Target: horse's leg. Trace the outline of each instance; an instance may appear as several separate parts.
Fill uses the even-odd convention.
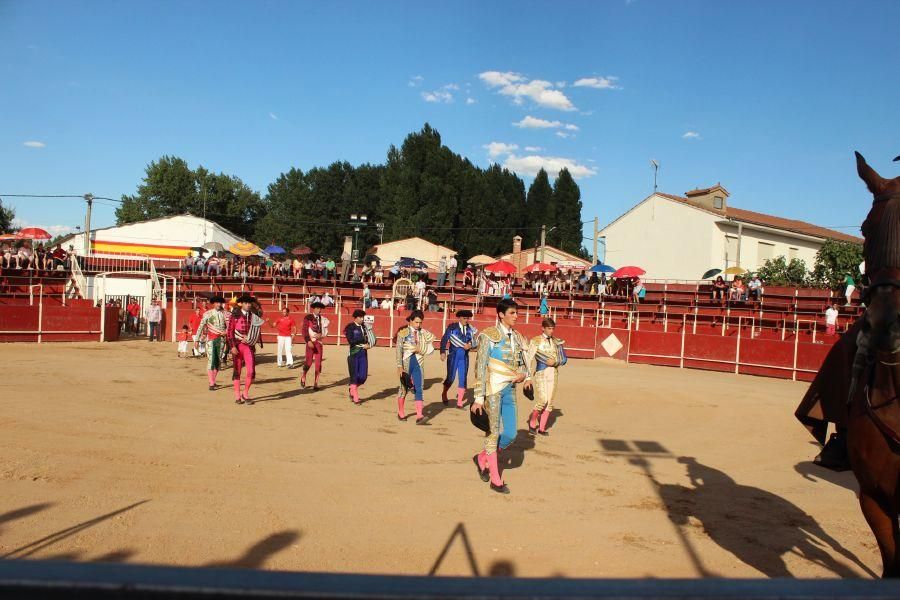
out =
[[[888,510],[887,503],[880,502],[872,495],[865,491],[861,490],[859,496],[860,506],[866,520],[875,536],[882,557],[884,570],[883,577],[890,578],[900,576],[896,566],[896,550],[895,541],[896,521],[892,510]]]

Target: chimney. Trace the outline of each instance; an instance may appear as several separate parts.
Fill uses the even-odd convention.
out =
[[[705,209],[717,212],[725,213],[727,208],[727,199],[730,195],[726,189],[718,183],[716,185],[709,188],[690,190],[684,194],[691,201]]]
[[[513,239],[513,247],[512,251],[514,255],[521,253],[522,247],[522,237],[517,235]]]

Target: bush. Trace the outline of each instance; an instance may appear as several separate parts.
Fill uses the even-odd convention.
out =
[[[762,281],[768,285],[783,286],[801,286],[808,285],[809,279],[809,273],[806,267],[805,262],[799,259],[792,259],[789,263],[783,255],[776,258],[767,260],[763,266],[757,272]]]
[[[810,277],[813,284],[839,290],[843,285],[845,277],[849,274],[858,279],[859,265],[863,260],[863,250],[861,244],[831,240],[827,240],[817,253],[813,270]]]

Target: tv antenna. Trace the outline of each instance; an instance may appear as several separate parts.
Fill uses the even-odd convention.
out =
[[[654,159],[650,159],[650,163],[654,171],[653,189],[655,194],[657,191],[657,179],[659,167],[659,162]]]

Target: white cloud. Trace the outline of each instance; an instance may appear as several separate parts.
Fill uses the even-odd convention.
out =
[[[488,150],[488,154],[490,158],[495,158],[501,155],[510,155],[514,151],[519,149],[518,145],[514,144],[508,144],[500,142],[492,142],[483,146]]]
[[[520,74],[512,72],[486,71],[479,74],[479,78],[488,86],[492,88],[499,88],[498,92],[502,95],[511,97],[514,103],[518,105],[523,104],[526,98],[543,107],[567,111],[577,110],[566,95],[558,89],[553,89],[554,84],[548,81],[535,79],[528,80]]]
[[[276,121],[279,120],[279,117],[273,113],[271,112],[269,112],[269,116],[271,119]]]
[[[556,87],[560,88],[564,88],[566,86],[566,82],[564,81],[557,81],[556,83]]]
[[[510,154],[502,165],[506,168],[520,174],[534,177],[542,167],[552,177],[557,177],[560,171],[564,168],[568,169],[572,176],[577,179],[593,176],[597,174],[596,169],[581,164],[573,159],[567,158],[536,155],[520,156]]]
[[[30,148],[45,148],[46,146],[47,145],[43,142],[37,141],[24,141],[23,145]]]
[[[423,83],[424,79],[421,75],[417,75],[410,78],[408,82],[408,87],[417,87]]]
[[[445,90],[437,90],[430,92],[422,92],[421,95],[426,102],[441,103],[451,103],[453,100],[453,95],[449,92]]]
[[[682,136],[683,139],[701,139],[701,137],[699,133],[694,131],[686,131]]]
[[[538,146],[527,146],[523,149],[527,152],[538,152],[543,150],[543,148]]]
[[[526,129],[557,129],[561,128],[571,131],[578,131],[579,127],[576,125],[563,123],[557,120],[552,121],[538,118],[528,115],[518,122],[513,123],[514,126]]]
[[[475,104],[477,102],[474,98],[468,97],[466,100],[466,104],[469,105]]]
[[[556,134],[559,137],[565,139],[572,137],[572,134],[562,131],[557,131]]]
[[[487,71],[479,74],[479,78],[491,87],[507,86],[517,82],[523,81],[524,79],[520,74],[509,72]]]
[[[618,77],[612,76],[608,76],[606,77],[596,77],[582,78],[575,81],[573,85],[576,87],[588,87],[596,89],[622,89],[617,83]]]
[[[563,125],[560,121],[550,121],[530,116],[525,117],[520,121],[512,124],[515,126],[521,128],[557,128]]]
[[[452,91],[459,90],[459,86],[453,83],[445,85],[434,91],[425,91],[421,92],[421,96],[426,102],[443,103],[449,103],[453,102],[454,98]]]

